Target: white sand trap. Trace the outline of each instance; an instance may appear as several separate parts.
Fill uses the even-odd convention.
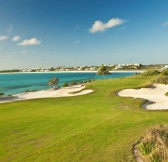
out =
[[[158,84],[154,84],[153,87],[149,88],[133,89],[129,89],[121,90],[118,94],[119,96],[126,97],[141,98],[150,101],[143,105],[143,107],[149,110],[163,110],[168,109],[168,96],[165,96],[165,93],[168,92],[168,85]]]
[[[42,98],[46,98],[63,97],[67,97],[83,95],[90,93],[94,92],[92,91],[94,90],[82,90],[86,87],[85,86],[79,85],[70,87],[62,88],[61,88],[57,90],[50,89],[48,90],[42,90],[33,92],[29,92],[15,95],[14,98],[10,98],[5,100],[6,99],[1,100],[0,103],[10,102],[15,101],[24,100],[33,99]]]

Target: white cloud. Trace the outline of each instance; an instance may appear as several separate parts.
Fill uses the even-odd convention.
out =
[[[21,38],[21,37],[16,35],[16,37],[15,35],[12,39],[12,41],[16,42],[20,40]]]
[[[166,22],[164,22],[163,26],[168,26],[168,21]]]
[[[4,35],[3,35],[1,36],[0,37],[0,41],[3,41],[8,39],[8,36]]]
[[[121,19],[117,18],[113,18],[111,19],[106,23],[104,23],[98,20],[99,21],[95,21],[91,28],[89,30],[91,33],[102,32],[106,30],[107,29],[120,25],[124,23],[125,21]]]
[[[41,43],[42,42],[36,39],[38,38],[32,38],[30,39],[26,39],[19,43],[18,44],[18,45],[23,46],[27,46],[36,45],[40,45]]]

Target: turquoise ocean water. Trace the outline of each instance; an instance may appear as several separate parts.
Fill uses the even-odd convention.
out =
[[[116,72],[105,76],[105,78],[102,76],[100,76],[93,72],[92,74],[92,72],[86,73],[88,72],[80,73],[68,73],[62,72],[64,73],[58,72],[60,73],[25,73],[5,74],[0,74],[0,92],[2,92],[6,95],[21,93],[25,92],[27,90],[41,90],[50,88],[52,86],[48,86],[48,81],[53,77],[58,77],[59,79],[59,86],[62,86],[64,82],[80,81],[84,81],[90,79],[100,80],[103,79],[117,78],[135,75],[135,73],[130,73],[132,72],[126,73],[118,73]]]

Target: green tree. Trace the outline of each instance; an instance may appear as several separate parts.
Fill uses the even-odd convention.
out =
[[[53,88],[56,89],[57,84],[58,86],[59,78],[55,77],[53,78],[52,78],[48,81],[48,85],[53,85]]]
[[[48,70],[53,71],[55,71],[55,69],[56,68],[52,67]]]
[[[111,73],[109,72],[107,66],[105,66],[102,64],[99,68],[97,73],[99,74],[97,75],[103,75],[103,76]]]
[[[0,92],[0,97],[4,96],[4,93]]]

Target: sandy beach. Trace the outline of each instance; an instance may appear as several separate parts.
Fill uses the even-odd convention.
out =
[[[4,73],[0,73],[1,74],[28,74],[31,73],[29,74],[36,73],[97,73],[97,71],[49,71],[47,72],[14,72]],[[110,71],[110,73],[130,73],[128,72],[133,73],[142,73],[145,71],[143,70],[112,70],[114,71]]]
[[[127,97],[140,98],[148,100],[148,102],[143,105],[143,107],[149,110],[164,110],[168,109],[168,96],[165,96],[165,93],[168,92],[168,85],[158,84],[153,84],[153,87],[149,88],[133,89],[128,89],[122,90],[117,94],[122,97]]]
[[[55,90],[53,89],[43,90],[32,92],[27,92],[19,94],[17,94],[10,98],[2,99],[1,98],[0,103],[12,102],[17,101],[33,99],[42,98],[46,98],[67,97],[83,95],[88,94],[93,92],[93,90],[82,90],[86,87],[83,85],[77,85],[75,86],[74,86],[62,88]]]

